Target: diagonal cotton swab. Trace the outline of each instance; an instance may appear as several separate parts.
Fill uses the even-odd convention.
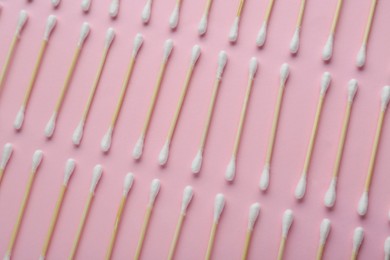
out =
[[[219,221],[225,205],[225,198],[223,194],[219,193],[220,194],[217,194],[215,198],[214,209],[214,215],[212,227],[210,234],[205,260],[210,260],[214,244],[216,234],[219,223]]]
[[[202,163],[203,157],[203,153],[205,146],[209,130],[214,109],[216,100],[218,93],[219,87],[221,83],[223,72],[227,62],[228,57],[225,51],[220,51],[218,58],[218,66],[215,80],[211,100],[209,107],[206,121],[198,150],[198,151],[192,163],[191,167],[193,174],[199,173]]]
[[[349,124],[352,107],[353,101],[357,91],[358,83],[356,79],[350,79],[348,86],[348,97],[346,109],[339,143],[335,162],[333,170],[333,175],[328,189],[326,193],[324,198],[324,202],[325,206],[330,208],[334,205],[336,198],[336,189],[338,176],[342,157],[346,138],[347,133]]]
[[[123,190],[122,197],[120,203],[115,220],[114,227],[112,232],[110,241],[108,249],[106,255],[105,259],[107,260],[111,259],[112,254],[116,239],[120,223],[125,205],[127,200],[128,194],[132,186],[134,181],[134,177],[132,173],[128,173],[125,177],[123,186]]]
[[[109,14],[111,17],[112,18],[116,18],[119,12],[120,2],[120,0],[112,0],[109,7]]]
[[[206,33],[208,24],[208,19],[211,7],[213,0],[206,0],[206,6],[202,16],[198,27],[198,31],[199,35],[204,35]]]
[[[90,27],[88,23],[84,22],[82,26],[79,38],[76,49],[74,53],[72,61],[62,88],[60,95],[57,100],[54,110],[45,128],[45,136],[48,138],[52,137],[55,129],[56,122],[66,94],[70,84],[75,68],[79,59],[80,54],[85,41],[90,31]]]
[[[169,19],[169,24],[171,29],[173,30],[177,28],[179,21],[180,16],[180,12],[182,1],[183,0],[176,0],[176,3],[174,8]]]
[[[187,210],[188,207],[192,199],[193,195],[193,188],[190,186],[186,186],[183,193],[183,197],[182,202],[179,219],[176,226],[175,232],[170,248],[167,260],[172,260],[174,257],[175,252],[180,235],[183,223],[186,216]]]
[[[101,147],[102,151],[107,152],[111,146],[112,136],[120,113],[129,83],[132,75],[138,52],[141,47],[143,42],[143,38],[142,34],[137,34],[134,39],[133,48],[131,56],[129,65],[123,82],[121,92],[116,107],[115,111],[112,117],[112,120],[108,129],[101,142]]]
[[[248,80],[245,97],[241,112],[240,119],[238,126],[238,128],[235,139],[235,142],[230,162],[229,163],[226,170],[225,177],[227,181],[233,181],[234,177],[235,177],[236,165],[236,159],[241,140],[242,132],[245,121],[247,108],[248,106],[252,88],[253,86],[255,75],[257,71],[258,66],[258,62],[256,58],[252,57],[249,64],[249,71]]]
[[[24,214],[26,208],[28,203],[31,192],[31,189],[37,172],[42,160],[43,156],[43,152],[40,150],[36,150],[33,155],[32,164],[32,165],[29,178],[25,190],[22,202],[16,220],[7,249],[6,253],[4,257],[4,260],[10,260],[18,234],[20,229]]]
[[[149,22],[151,15],[152,4],[153,0],[146,0],[146,3],[143,9],[141,16],[143,23],[146,24]]]
[[[82,0],[81,5],[81,7],[84,12],[88,12],[90,8],[91,4],[91,0]]]
[[[331,224],[330,220],[325,218],[322,222],[320,226],[320,234],[319,247],[318,245],[316,260],[321,260],[323,257],[323,253],[328,236],[331,228]]]
[[[69,181],[74,171],[75,167],[75,163],[74,159],[68,159],[66,163],[64,177],[60,192],[57,200],[53,215],[51,219],[49,229],[46,235],[44,244],[41,253],[39,260],[44,260],[46,257],[55,228],[60,211],[67,188]]]
[[[366,214],[368,207],[368,199],[371,183],[373,177],[375,164],[376,159],[381,135],[385,116],[388,105],[390,98],[390,86],[386,86],[382,89],[381,102],[381,108],[377,124],[377,127],[371,154],[368,171],[366,179],[363,193],[359,201],[357,210],[359,215],[363,216]]]
[[[290,51],[292,54],[296,54],[298,52],[300,44],[300,36],[302,25],[303,18],[306,6],[306,0],[301,0],[300,8],[297,21],[296,24],[295,30],[291,41],[290,44]]]
[[[142,155],[145,140],[153,113],[161,85],[165,72],[168,61],[174,45],[172,39],[167,39],[164,45],[164,49],[163,58],[158,75],[157,81],[155,85],[150,105],[149,106],[147,114],[141,134],[134,147],[132,155],[134,159],[139,159]]]
[[[239,4],[234,21],[229,33],[229,41],[233,43],[237,41],[239,30],[239,25],[241,18],[242,11],[244,6],[245,0],[239,0]]]
[[[277,258],[278,260],[282,260],[283,258],[284,253],[285,249],[285,245],[287,240],[287,235],[288,237],[289,230],[293,222],[293,218],[294,218],[292,210],[288,209],[284,212],[282,223],[282,235]]]
[[[4,146],[3,151],[1,156],[0,167],[0,184],[2,179],[2,178],[4,174],[6,167],[11,156],[13,151],[13,145],[10,143],[6,143]]]
[[[159,154],[158,161],[161,166],[165,165],[168,159],[170,145],[174,135],[175,130],[180,114],[185,98],[192,76],[195,66],[199,57],[201,53],[201,49],[199,45],[195,45],[192,49],[190,65],[187,72],[184,84],[177,106],[173,119],[171,122],[170,128],[165,142],[163,147]]]
[[[305,195],[307,183],[307,176],[310,164],[314,146],[321,115],[325,97],[331,81],[331,75],[329,72],[325,72],[322,77],[321,84],[320,95],[319,100],[317,106],[314,122],[307,151],[304,165],[302,173],[299,181],[296,187],[295,194],[296,199],[302,199]]]
[[[272,126],[271,133],[268,146],[265,162],[261,176],[260,181],[260,189],[265,190],[269,187],[269,179],[270,169],[272,157],[276,136],[281,107],[282,105],[283,97],[286,84],[289,74],[289,65],[285,62],[281,67],[280,71],[280,75],[279,92],[277,99]]]
[[[336,30],[340,15],[341,8],[343,3],[343,0],[338,0],[338,1],[331,28],[328,38],[325,45],[323,49],[322,58],[325,61],[327,61],[331,59],[333,53],[334,39]]]
[[[263,47],[265,43],[267,34],[267,29],[269,21],[272,11],[275,0],[269,0],[268,6],[266,10],[265,17],[264,19],[261,27],[256,40],[256,43],[258,47]]]
[[[101,178],[103,171],[103,169],[101,165],[96,165],[93,170],[92,181],[90,186],[89,193],[86,204],[85,205],[82,217],[78,227],[75,239],[73,243],[70,256],[69,255],[69,260],[73,260],[75,257],[84,227],[86,223],[92,203],[95,195],[95,191],[98,184]]]
[[[81,141],[83,134],[85,124],[88,117],[89,113],[95,94],[102,74],[111,45],[113,41],[115,36],[115,32],[113,28],[109,28],[106,33],[105,39],[105,43],[103,52],[95,79],[93,83],[92,88],[89,95],[82,117],[72,136],[72,140],[75,145],[79,145]]]
[[[143,245],[145,239],[149,224],[151,216],[154,206],[156,198],[159,192],[161,184],[159,179],[154,179],[151,184],[151,187],[149,196],[149,200],[144,218],[144,222],[142,227],[141,232],[140,238],[138,243],[135,255],[134,260],[139,260],[142,251]]]
[[[359,252],[359,250],[363,241],[364,237],[364,231],[362,227],[358,227],[354,230],[353,241],[353,246],[351,260],[356,260]]]
[[[252,235],[254,227],[255,224],[260,212],[260,205],[259,203],[255,203],[251,205],[249,212],[249,217],[248,226],[246,234],[245,242],[244,247],[243,254],[241,259],[244,260],[246,260],[248,255],[250,243],[251,243]]]
[[[18,18],[16,30],[7,54],[6,59],[1,71],[0,78],[0,92],[2,88],[10,65],[12,61],[16,46],[21,36],[21,33],[28,19],[28,15],[27,11],[23,10],[21,10]]]
[[[17,130],[21,129],[24,120],[25,114],[30,97],[37,77],[42,61],[45,51],[47,47],[50,36],[55,26],[57,21],[57,17],[53,15],[50,15],[47,20],[44,35],[40,49],[30,81],[25,93],[24,99],[15,119],[14,124],[14,128]]]

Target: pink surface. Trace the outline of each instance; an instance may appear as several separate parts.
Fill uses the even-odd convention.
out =
[[[363,190],[379,108],[379,92],[389,80],[390,32],[388,32],[390,1],[379,1],[368,49],[368,59],[364,70],[358,71],[354,65],[367,18],[370,0],[345,1],[337,31],[333,60],[327,64],[322,63],[321,54],[327,37],[337,0],[323,1],[308,1],[302,29],[301,48],[297,57],[290,56],[288,48],[294,29],[299,7],[298,1],[276,1],[270,23],[267,41],[263,49],[256,48],[255,41],[268,0],[247,0],[244,8],[238,42],[234,45],[228,44],[228,33],[234,18],[238,1],[214,0],[206,36],[198,38],[197,27],[204,8],[204,1],[183,1],[179,26],[175,32],[169,31],[168,20],[175,2],[156,0],[153,5],[152,17],[148,26],[143,26],[140,16],[145,1],[122,1],[118,18],[112,21],[108,14],[109,0],[94,0],[89,14],[82,13],[79,1],[63,1],[56,11],[47,1],[2,1],[3,9],[0,15],[0,60],[3,64],[15,28],[18,12],[23,8],[29,12],[30,18],[18,46],[0,101],[0,145],[10,142],[16,146],[0,188],[0,255],[5,253],[26,185],[33,152],[38,148],[44,150],[45,156],[35,181],[28,206],[14,251],[13,259],[38,259],[63,178],[63,170],[67,158],[72,157],[77,161],[77,167],[69,186],[48,255],[48,259],[67,259],[87,196],[94,164],[102,163],[104,170],[77,255],[77,259],[104,259],[122,190],[123,178],[128,171],[135,173],[135,182],[127,203],[113,256],[114,260],[133,257],[139,236],[152,178],[159,178],[162,182],[142,254],[142,259],[166,259],[178,216],[184,187],[191,184],[195,191],[181,235],[176,254],[177,259],[202,259],[205,255],[213,214],[214,197],[219,191],[226,195],[226,207],[220,223],[213,254],[213,259],[240,259],[246,230],[249,207],[253,202],[260,202],[262,209],[254,233],[249,259],[276,259],[280,239],[282,214],[287,207],[293,209],[295,218],[286,247],[285,259],[314,259],[318,243],[320,223],[325,216],[332,221],[332,229],[324,255],[324,259],[345,259],[351,257],[353,228],[360,226],[365,228],[366,235],[360,253],[360,259],[379,259],[383,257],[383,243],[389,232],[387,213],[389,206],[389,164],[385,157],[390,151],[389,120],[385,121],[370,197],[369,211],[364,219],[356,214],[357,203]],[[346,100],[347,81],[355,76],[359,81],[359,88],[352,114],[339,181],[337,203],[332,211],[323,206],[323,197],[331,177]],[[327,95],[309,174],[308,187],[305,199],[301,203],[295,200],[293,193],[302,169],[319,91],[321,74],[326,70],[332,73],[333,81]],[[279,68],[284,61],[290,64],[291,72],[284,98],[272,167],[270,188],[265,194],[259,191],[258,184],[265,155],[278,87]],[[217,54],[223,48],[229,56],[210,131],[202,171],[195,179],[190,172],[191,163],[196,153],[206,114],[216,70]],[[83,21],[89,21],[93,28],[81,56],[52,139],[46,140],[43,130],[50,116],[66,74],[79,34],[80,27]],[[141,130],[161,60],[163,43],[168,38],[173,38],[175,45],[164,79],[141,161],[135,162],[131,157],[132,150]],[[178,99],[189,61],[190,51],[194,44],[201,44],[202,50],[176,131],[167,167],[162,168],[157,165],[157,156],[164,142]],[[228,185],[223,177],[230,158],[247,80],[248,63],[251,56],[259,58],[259,68],[251,98],[238,159],[236,180]],[[105,156],[100,149],[100,142],[110,122],[130,55],[134,36],[138,31],[144,35],[145,41],[140,51],[114,136],[111,151]],[[31,99],[22,131],[16,133],[12,126],[30,77],[41,41],[48,14],[58,14],[59,21],[50,41]],[[80,119],[101,56],[106,29],[110,26],[116,28],[117,36],[112,46],[89,117],[81,146],[75,149],[71,141],[73,131]]]

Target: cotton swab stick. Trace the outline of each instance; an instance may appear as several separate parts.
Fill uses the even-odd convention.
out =
[[[123,82],[121,91],[118,102],[117,103],[115,111],[113,115],[111,123],[108,129],[101,142],[101,147],[102,151],[106,152],[110,149],[111,145],[112,137],[115,126],[117,122],[118,118],[126,93],[133,70],[139,49],[141,48],[143,41],[143,35],[138,33],[135,37],[133,45],[133,48],[130,60],[130,63],[127,70],[125,78]]]
[[[59,113],[61,108],[71,80],[77,63],[79,59],[81,51],[83,47],[85,40],[90,32],[90,28],[89,24],[85,22],[81,28],[80,36],[78,41],[77,46],[72,59],[71,65],[69,69],[61,91],[60,95],[57,100],[54,110],[48,122],[45,127],[45,136],[48,138],[52,137],[54,132],[57,119]]]
[[[149,200],[144,219],[144,222],[142,227],[141,232],[140,238],[138,243],[134,260],[138,260],[140,257],[143,245],[149,224],[153,208],[154,208],[155,201],[160,189],[161,183],[160,185],[160,180],[156,179],[154,179],[151,184],[151,188],[149,196]]]
[[[358,255],[358,253],[364,238],[364,231],[362,227],[358,227],[354,230],[353,243],[353,248],[352,253],[351,260],[356,260]]]
[[[78,227],[75,239],[72,246],[71,252],[69,258],[69,260],[73,260],[75,257],[84,227],[86,223],[93,200],[95,195],[95,191],[103,172],[103,169],[101,165],[96,165],[93,170],[92,180],[87,201],[85,205],[82,217]]]
[[[187,210],[188,207],[192,199],[193,195],[193,188],[190,186],[186,186],[184,190],[180,214],[178,222],[176,226],[175,232],[170,248],[168,256],[168,260],[172,260],[174,257],[175,252],[180,235],[183,223],[186,216]]]
[[[53,215],[50,224],[48,232],[46,236],[39,260],[44,260],[46,257],[50,244],[52,237],[58,218],[66,191],[67,191],[67,187],[70,179],[74,171],[75,167],[75,160],[73,159],[68,159],[66,163],[65,170],[64,178],[58,199],[57,200]]]
[[[82,0],[81,5],[81,7],[84,12],[88,12],[90,8],[91,4],[91,0]]]
[[[284,253],[285,249],[285,245],[287,240],[288,233],[293,221],[293,217],[294,218],[292,210],[288,209],[284,212],[282,224],[282,235],[277,259],[280,260],[284,259],[283,258]]]
[[[75,145],[79,145],[81,141],[83,134],[85,124],[88,117],[89,113],[95,93],[97,89],[106,61],[110,48],[115,36],[115,32],[113,28],[109,28],[106,33],[105,40],[105,44],[102,57],[101,58],[98,70],[94,80],[90,94],[81,119],[73,134],[72,138],[73,142]]]
[[[250,61],[249,68],[249,74],[248,79],[247,88],[244,101],[241,112],[240,119],[237,132],[236,135],[235,142],[232,154],[231,159],[227,167],[225,177],[227,181],[233,181],[234,177],[235,177],[236,163],[236,159],[241,140],[242,132],[246,116],[246,113],[249,102],[250,97],[255,75],[257,71],[258,66],[258,62],[256,58],[252,57]]]
[[[170,144],[173,138],[174,133],[179,117],[181,110],[188,88],[189,87],[193,72],[194,69],[201,52],[201,49],[199,45],[195,45],[192,49],[190,65],[187,71],[186,77],[185,80],[176,110],[174,117],[171,123],[169,131],[164,145],[161,151],[160,152],[158,159],[159,163],[161,166],[165,165],[168,159],[169,153]]]
[[[42,160],[43,156],[43,152],[40,150],[36,150],[33,155],[32,163],[32,167],[30,173],[29,179],[27,184],[23,198],[15,224],[12,233],[7,249],[6,253],[3,259],[4,260],[10,260],[16,240],[18,234],[20,229],[24,214],[25,210],[27,206],[31,191],[32,186],[39,166]]]
[[[151,119],[157,99],[158,95],[161,85],[165,72],[168,61],[174,45],[173,44],[173,40],[169,39],[165,41],[164,47],[163,58],[158,75],[156,84],[155,85],[150,105],[149,106],[147,114],[141,134],[135,145],[134,149],[132,154],[134,159],[139,159],[142,155],[144,143],[149,127]]]
[[[111,237],[108,250],[107,249],[106,258],[107,260],[111,259],[112,254],[115,243],[116,238],[118,231],[124,208],[127,200],[128,194],[132,186],[134,181],[134,177],[132,173],[128,173],[125,177],[124,181],[122,198],[118,209],[116,217],[113,231]]]
[[[116,18],[119,12],[120,2],[119,0],[112,0],[110,5],[109,8],[109,13],[111,17],[112,18]]]
[[[208,19],[211,7],[213,0],[206,0],[206,6],[203,14],[198,27],[198,31],[199,35],[204,35],[206,33],[208,24]]]
[[[21,36],[21,33],[28,19],[28,15],[27,11],[23,10],[21,10],[18,18],[16,30],[14,35],[9,49],[6,58],[5,62],[2,68],[2,70],[0,76],[0,90],[1,90],[4,83],[7,72],[11,62],[18,42]]]
[[[216,234],[219,223],[219,220],[224,208],[225,204],[225,198],[223,194],[219,193],[220,194],[217,194],[215,198],[214,211],[214,215],[212,227],[207,248],[205,260],[210,260],[211,258],[212,251],[214,244]]]
[[[338,1],[331,28],[328,38],[323,50],[322,57],[324,61],[327,61],[331,59],[333,53],[334,39],[337,26],[340,14],[341,9],[343,2],[343,0],[338,0]]]
[[[146,3],[143,9],[141,16],[143,23],[146,24],[149,22],[151,15],[152,4],[153,0],[146,0]]]
[[[229,37],[229,41],[233,43],[237,41],[239,30],[239,25],[241,18],[242,11],[244,6],[245,0],[239,0],[239,5],[237,11],[236,16],[234,20],[233,24],[230,30]]]
[[[385,239],[384,248],[385,256],[385,260],[390,260],[390,237],[387,237],[386,241]]]
[[[14,128],[17,130],[21,129],[24,119],[25,115],[25,111],[27,107],[33,88],[39,71],[44,54],[47,47],[50,36],[55,26],[57,21],[57,17],[51,14],[48,18],[45,29],[44,36],[37,59],[35,65],[30,82],[26,91],[24,99],[19,111],[18,112],[16,118],[14,122]]]
[[[54,8],[57,8],[59,5],[61,0],[51,0],[51,2]]]
[[[323,257],[323,253],[328,236],[331,228],[331,220],[324,218],[320,226],[320,237],[319,246],[317,250],[317,254],[316,258],[317,260],[321,260]]]
[[[318,127],[325,98],[327,90],[329,87],[331,79],[331,75],[329,72],[325,72],[322,77],[321,85],[320,94],[319,100],[317,106],[314,122],[309,144],[303,169],[300,179],[296,187],[295,194],[296,199],[302,199],[305,194],[307,183],[307,176],[310,164],[312,154],[315,142]]]
[[[364,191],[359,201],[357,210],[359,215],[363,216],[366,214],[368,207],[368,198],[372,179],[374,171],[375,163],[379,145],[385,115],[389,101],[390,97],[390,86],[385,86],[382,91],[381,102],[381,109],[378,121],[377,126],[374,142],[370,159],[368,171],[365,183]]]
[[[243,254],[241,259],[244,260],[246,260],[249,251],[249,247],[251,242],[252,235],[254,227],[255,224],[260,212],[260,205],[259,203],[255,203],[251,205],[249,212],[249,218],[248,225],[244,247]]]
[[[2,178],[4,174],[6,167],[11,156],[13,151],[13,145],[10,143],[6,143],[4,146],[2,156],[1,154],[0,169],[0,184],[2,179]]]
[[[199,173],[202,163],[203,157],[203,153],[207,138],[209,130],[214,109],[219,87],[221,83],[223,72],[227,62],[228,57],[225,51],[220,51],[218,58],[218,66],[212,95],[211,100],[208,111],[206,122],[201,139],[198,151],[192,163],[191,167],[193,174]]]
[[[274,3],[275,0],[270,0],[267,8],[266,11],[265,17],[263,21],[262,25],[258,34],[256,41],[258,47],[262,47],[265,44],[267,32],[267,28],[272,10]]]
[[[285,62],[281,67],[280,71],[280,75],[279,92],[275,109],[270,138],[267,151],[265,163],[263,169],[260,180],[260,190],[266,190],[269,185],[269,179],[270,169],[272,157],[276,136],[277,131],[280,112],[282,104],[285,87],[289,74],[289,65]]]
[[[370,10],[369,17],[366,26],[365,30],[361,47],[357,55],[356,62],[357,67],[361,68],[365,65],[366,59],[367,46],[371,29],[377,3],[377,0],[372,0]]]
[[[303,18],[305,10],[306,4],[306,0],[301,0],[301,3],[297,21],[296,24],[295,30],[291,41],[290,44],[290,51],[292,54],[296,54],[298,52],[300,44],[300,36]]]
[[[334,205],[336,198],[336,192],[337,180],[339,172],[342,157],[346,138],[347,133],[349,124],[352,107],[354,98],[356,94],[358,87],[358,83],[356,79],[351,79],[348,84],[348,99],[343,122],[337,153],[335,163],[333,170],[333,175],[328,189],[326,193],[324,198],[324,202],[325,206],[330,208]]]
[[[170,27],[172,30],[176,29],[178,24],[180,15],[180,11],[182,0],[176,0],[176,3],[172,13],[170,17],[169,22]]]

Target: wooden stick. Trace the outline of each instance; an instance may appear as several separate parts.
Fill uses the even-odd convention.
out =
[[[210,235],[207,249],[206,254],[205,260],[210,260],[211,258],[212,251],[214,244],[216,233],[218,226],[218,222],[214,222],[212,226],[212,227]]]
[[[118,209],[116,218],[113,231],[111,237],[108,250],[107,251],[105,259],[107,260],[111,259],[112,254],[116,239],[120,222],[122,217],[124,207],[126,203],[127,198],[128,197],[124,196],[122,198]]]
[[[246,236],[244,246],[243,254],[241,259],[244,260],[246,260],[248,255],[250,245],[253,231],[252,230],[248,230],[246,234]]]
[[[337,7],[336,5],[336,10],[334,15],[332,23],[331,28],[330,34],[333,35],[334,35],[336,30],[340,14],[341,9],[343,2],[343,0],[338,0]]]
[[[174,237],[172,242],[170,248],[168,256],[168,260],[173,260],[176,249],[177,243],[180,236],[181,231],[183,223],[185,218],[185,214],[180,214],[178,222],[176,226]]]
[[[373,19],[374,16],[377,3],[377,0],[372,0],[370,10],[368,19],[365,30],[363,40],[363,45],[367,45],[370,33],[372,27]]]
[[[319,246],[317,250],[316,260],[322,260],[323,257],[324,247],[326,245],[323,244],[319,245]]]
[[[204,13],[206,16],[209,14],[213,0],[206,0],[206,4],[205,8]]]
[[[143,224],[141,231],[141,235],[138,243],[134,259],[136,260],[140,259],[140,257],[142,250],[143,245],[149,224],[153,207],[154,206],[148,206],[146,210],[146,211]]]
[[[5,170],[0,168],[0,185],[4,174],[4,172]]]
[[[243,8],[245,1],[246,0],[240,0],[239,5],[237,9],[236,17],[240,17],[242,13]]]
[[[278,255],[277,259],[280,260],[284,259],[283,258],[284,252],[285,251],[286,237],[282,237],[281,242],[279,248]]]
[[[272,10],[275,0],[270,0],[266,10],[264,21],[266,23],[268,23]]]
[[[298,18],[296,23],[296,27],[299,28],[302,26],[302,23],[304,15],[306,4],[306,0],[301,0],[301,3],[299,11]]]
[[[357,251],[353,251],[351,256],[351,260],[356,260],[357,258],[358,252]]]

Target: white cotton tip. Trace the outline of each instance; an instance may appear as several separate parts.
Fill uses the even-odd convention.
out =
[[[82,0],[81,5],[81,7],[84,12],[88,12],[90,8],[91,4],[91,0]]]
[[[202,165],[203,157],[203,153],[202,149],[199,149],[192,163],[191,167],[192,173],[196,174],[199,173]]]
[[[271,165],[267,164],[265,165],[264,165],[262,173],[260,178],[260,182],[259,186],[262,191],[268,190],[267,189],[269,185],[270,173],[270,166]]]
[[[233,181],[234,177],[235,177],[236,165],[236,157],[234,156],[233,155],[227,167],[225,175],[225,179],[228,181]]]
[[[385,256],[388,258],[386,258],[387,260],[390,256],[390,237],[387,237],[384,243],[384,248]]]
[[[45,256],[41,255],[39,258],[39,260],[45,260]]]
[[[331,79],[331,74],[328,72],[324,72],[321,80],[321,95],[325,95],[330,85]]]
[[[224,71],[224,69],[227,63],[228,57],[226,52],[222,50],[223,51],[220,51],[218,58],[218,63],[217,74],[217,78],[221,78]]]
[[[170,56],[173,48],[174,46],[173,40],[171,39],[169,39],[165,41],[163,53],[163,58],[164,62],[166,62]]]
[[[333,53],[334,35],[332,34],[330,34],[323,49],[322,58],[325,61],[327,61],[331,59]]]
[[[57,17],[54,15],[50,15],[47,20],[46,26],[44,34],[44,40],[48,41],[51,34],[53,30],[56,25],[57,21]]]
[[[229,41],[232,42],[236,42],[238,37],[238,33],[239,27],[240,18],[238,17],[236,17],[231,28],[229,35]]]
[[[302,175],[296,187],[295,192],[295,196],[298,200],[303,198],[305,194],[306,191],[307,181],[306,175]]]
[[[2,170],[4,170],[12,154],[13,150],[13,145],[11,143],[7,143],[4,145],[3,152],[1,157],[0,168]]]
[[[223,194],[219,193],[220,194],[217,194],[215,198],[214,213],[214,222],[217,223],[218,223],[219,220],[225,205],[225,198]]]
[[[53,134],[55,129],[56,124],[57,114],[58,113],[54,112],[53,113],[45,127],[45,128],[44,132],[46,137],[48,138],[52,137]]]
[[[75,160],[70,158],[71,159],[68,159],[65,166],[65,170],[63,184],[65,186],[67,186],[71,176],[72,176],[73,173],[76,165]]]
[[[388,105],[390,98],[390,86],[385,86],[384,88],[383,86],[381,98],[381,103],[382,109],[386,109]]]
[[[19,14],[17,25],[16,32],[17,35],[20,36],[20,34],[24,27],[28,19],[28,14],[26,10],[21,10]]]
[[[325,192],[324,202],[325,206],[329,208],[333,207],[335,203],[336,199],[336,194],[337,178],[333,177],[331,181],[328,189],[326,193]]]
[[[165,165],[168,159],[169,155],[170,142],[167,140],[164,145],[159,154],[158,161],[161,166]]]
[[[267,23],[265,22],[264,21],[257,36],[256,43],[258,47],[262,47],[264,44],[266,40],[267,32]]]
[[[288,233],[293,221],[293,217],[294,218],[292,210],[288,209],[284,212],[282,223],[282,235],[283,237],[287,237]]]
[[[41,163],[43,158],[43,152],[40,150],[36,150],[33,155],[32,164],[32,171],[35,172]]]
[[[109,8],[109,13],[112,18],[116,18],[118,14],[119,10],[119,0],[112,0],[112,1]]]
[[[208,14],[204,13],[201,19],[198,27],[198,31],[199,35],[203,35],[205,34],[207,30],[208,20]]]
[[[90,32],[90,27],[89,23],[85,22],[82,25],[79,38],[78,45],[81,46],[83,45],[86,39]]]
[[[106,33],[105,40],[105,48],[109,48],[111,45],[115,37],[115,30],[111,27],[109,28],[108,29]]]
[[[255,75],[257,71],[258,67],[258,62],[256,57],[252,57],[250,61],[249,70],[249,76],[250,78],[254,78]]]
[[[357,227],[356,229],[355,227],[353,238],[353,250],[356,252],[358,252],[361,245],[363,241],[364,235],[364,229],[361,227]]]
[[[198,45],[194,45],[192,49],[191,58],[191,64],[194,65],[196,63],[200,56],[201,52],[201,47]]]
[[[186,214],[187,209],[193,197],[193,188],[190,186],[186,186],[183,192],[183,196],[181,208],[181,212],[182,214]]]
[[[362,216],[363,216],[367,213],[368,205],[368,193],[366,190],[362,195],[359,201],[357,210],[359,215]]]
[[[141,158],[143,150],[144,144],[144,136],[142,136],[144,135],[140,136],[135,145],[133,151],[132,155],[135,160],[137,160]]]
[[[132,173],[128,173],[128,175],[127,173],[124,179],[123,190],[123,196],[127,196],[132,186],[134,181],[134,177]]]
[[[255,203],[250,206],[249,215],[248,230],[253,230],[255,224],[260,212],[260,205],[259,203]]]
[[[360,68],[361,68],[365,65],[366,57],[366,45],[362,45],[357,55],[356,62],[356,66]]]
[[[135,37],[133,45],[133,56],[135,57],[138,53],[138,52],[141,47],[143,43],[144,39],[142,34],[138,33]]]
[[[353,102],[355,96],[357,92],[358,86],[358,81],[355,79],[351,79],[348,84],[348,100],[349,102]]]
[[[289,65],[287,63],[283,63],[285,64],[282,64],[280,71],[280,84],[283,86],[285,86],[285,84],[288,78],[290,69],[289,70]]]
[[[84,122],[85,121],[81,120],[75,130],[72,137],[72,142],[73,140],[74,145],[79,145],[81,143],[82,135],[83,137],[84,126]]]
[[[6,253],[3,259],[4,260],[11,260],[11,255],[8,253]]]
[[[60,3],[60,0],[51,0],[51,2],[53,6],[53,7],[57,7]]]
[[[111,125],[107,131],[105,135],[103,137],[101,141],[101,148],[103,152],[108,152],[111,146],[113,132],[113,128]]]
[[[94,194],[98,183],[101,178],[103,171],[103,170],[102,166],[98,164],[94,167],[93,172],[92,180],[90,188],[90,193],[92,193]]]
[[[329,219],[325,218],[321,223],[320,228],[320,244],[323,245],[325,244],[327,239],[330,232],[331,226],[331,221]]]
[[[179,21],[179,17],[180,5],[177,3],[175,6],[175,7],[170,17],[169,21],[169,25],[171,29],[175,29],[177,26]]]
[[[16,130],[20,130],[23,124],[25,115],[25,108],[23,105],[19,110],[16,116],[14,123],[14,127]]]
[[[298,52],[300,43],[300,28],[298,27],[296,28],[291,41],[290,44],[290,51],[292,54],[296,54]]]
[[[145,5],[142,12],[141,17],[144,24],[145,22],[145,24],[149,22],[151,14],[152,2],[152,0],[148,0]]]
[[[159,179],[154,179],[151,184],[151,188],[149,196],[149,205],[151,206],[153,205],[158,194],[160,189],[161,184]]]

